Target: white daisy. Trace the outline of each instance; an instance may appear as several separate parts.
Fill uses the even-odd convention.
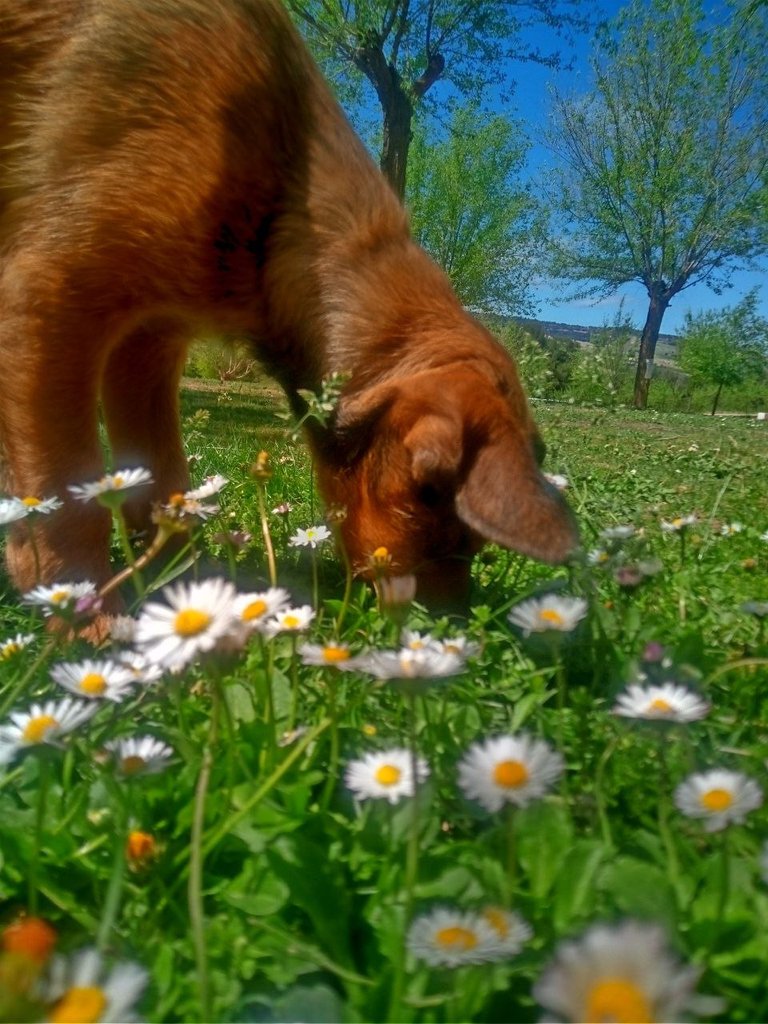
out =
[[[700,968],[684,965],[670,949],[663,930],[657,925],[628,920],[613,926],[600,924],[592,926],[579,939],[560,943],[553,959],[534,986],[533,994],[542,1007],[561,1021],[574,1023],[606,1021],[621,1022],[674,1022],[686,1019],[695,997],[695,987],[702,972]]]
[[[159,681],[163,676],[165,671],[162,665],[157,664],[138,652],[132,651],[122,651],[117,656],[119,663],[130,675],[133,682],[139,684],[149,684]]]
[[[34,634],[27,634],[17,633],[15,637],[11,637],[0,643],[0,662],[10,659],[21,652],[33,642],[35,638]]]
[[[134,679],[130,671],[125,667],[110,660],[95,660],[87,659],[78,663],[61,663],[52,667],[50,674],[54,681],[79,696],[93,700],[103,699],[119,702],[131,692],[131,685]]]
[[[439,905],[429,912],[414,919],[409,928],[406,942],[408,950],[412,955],[434,967],[457,967],[468,964],[485,963],[499,958],[501,943],[498,932],[485,917],[473,912],[462,911]]]
[[[724,536],[732,536],[742,532],[744,528],[743,524],[736,522],[731,522],[733,523],[723,524],[720,528],[720,534]]]
[[[710,704],[697,694],[681,685],[669,682],[658,685],[641,686],[634,684],[629,686],[626,691],[618,695],[613,713],[621,716],[682,723],[695,721],[705,717],[710,709]]]
[[[741,823],[748,813],[760,807],[763,801],[762,790],[755,780],[745,774],[725,769],[714,769],[707,772],[693,774],[677,787],[674,795],[675,803],[679,810],[687,816],[702,819],[705,830],[709,832],[720,831],[732,823]]]
[[[184,498],[191,500],[203,500],[216,494],[224,488],[229,482],[227,478],[219,474],[207,476],[200,486],[184,493]]]
[[[414,650],[410,648],[387,651],[375,651],[360,659],[360,668],[382,680],[402,680],[443,678],[455,675],[463,671],[465,667],[465,659],[458,654],[431,647]]]
[[[324,525],[319,525],[304,529],[299,528],[296,533],[290,538],[289,543],[294,546],[298,546],[316,548],[319,544],[328,540],[332,537],[331,531]]]
[[[119,772],[126,776],[134,776],[140,774],[153,774],[163,770],[174,753],[171,747],[152,736],[138,736],[118,739],[106,742],[105,748],[113,755]]]
[[[11,712],[10,723],[0,726],[0,764],[6,763],[14,757],[17,752],[42,744],[57,744],[58,739],[88,721],[97,710],[97,705],[67,698],[57,701],[51,700],[41,704],[33,704],[27,712]]]
[[[282,610],[265,622],[263,632],[270,638],[282,632],[297,633],[307,629],[315,617],[315,613],[309,605],[305,605],[298,607],[290,607]]]
[[[68,487],[69,492],[78,500],[85,502],[94,498],[107,505],[119,504],[128,496],[126,492],[133,488],[146,485],[153,482],[152,474],[146,468],[132,468],[106,474],[99,480],[80,485],[72,485]]]
[[[236,592],[231,583],[221,578],[216,578],[197,583],[179,584],[174,587],[166,587],[163,592],[168,605],[152,602],[145,605],[136,623],[135,645],[148,660],[176,672],[200,654],[210,651],[229,633],[233,621],[232,610]]]
[[[553,594],[542,597],[529,599],[514,607],[508,614],[508,620],[521,629],[524,636],[528,637],[532,633],[543,633],[553,631],[570,633],[587,614],[587,603],[585,599]]]
[[[493,737],[472,745],[459,763],[459,785],[466,798],[477,801],[487,812],[496,813],[507,803],[522,807],[544,796],[564,770],[563,758],[544,741],[522,734],[517,736],[508,735]]]
[[[435,646],[437,650],[445,654],[456,656],[462,659],[466,659],[477,656],[480,652],[481,648],[479,643],[470,640],[463,636],[458,636],[435,641]]]
[[[358,662],[346,644],[330,641],[327,645],[305,643],[299,647],[298,651],[303,664],[310,666],[334,667],[340,670],[349,671],[357,670]]]
[[[0,499],[0,526],[6,525],[24,518],[28,515],[30,510],[23,505],[18,499],[10,498],[12,499]]]
[[[347,766],[344,777],[345,784],[354,794],[357,799],[386,799],[391,804],[397,803],[401,798],[413,796],[415,790],[410,750],[402,748],[394,748],[386,751],[368,753],[363,758],[350,761]],[[428,777],[429,771],[426,761],[418,757],[417,762],[417,782],[421,783]]]
[[[79,602],[84,599],[96,598],[96,587],[92,582],[86,581],[75,583],[56,583],[50,586],[40,585],[24,595],[22,599],[25,603],[40,607],[44,615],[49,616],[55,614],[65,616],[73,613],[77,608]]]
[[[590,550],[586,557],[587,563],[592,566],[602,565],[610,561],[610,555],[604,548],[596,548],[591,550]]]
[[[236,626],[247,635],[253,632],[263,632],[266,624],[269,620],[284,611],[290,604],[290,594],[283,588],[272,587],[265,591],[239,594],[235,597],[232,607],[232,613]]]
[[[54,497],[43,499],[31,495],[16,499],[31,513],[47,515],[59,509],[64,505],[60,498]]]
[[[697,523],[697,516],[694,514],[688,514],[688,515],[676,517],[670,521],[662,519],[660,523],[662,531],[668,533],[680,532]]]
[[[49,1006],[46,1019],[51,1024],[68,1024],[75,1021],[79,1024],[113,1024],[136,1021],[135,1005],[144,991],[148,978],[147,972],[135,963],[121,961],[108,970],[96,948],[88,948],[66,957],[57,955],[51,962],[50,973],[44,997]]]
[[[196,498],[191,498],[188,493],[177,493],[170,496],[167,503],[160,506],[161,515],[175,521],[183,522],[188,519],[195,519],[205,522],[220,511],[220,506],[205,503]]]
[[[497,935],[499,943],[499,958],[515,956],[519,953],[525,943],[533,934],[531,927],[518,914],[496,905],[487,905],[480,910],[479,915],[493,928]]]
[[[414,651],[429,649],[437,649],[437,644],[434,638],[428,633],[423,633],[405,628],[400,635],[400,643],[402,648]]]
[[[638,530],[633,524],[626,524],[606,528],[601,531],[601,535],[605,540],[621,541],[626,540],[634,536]]]

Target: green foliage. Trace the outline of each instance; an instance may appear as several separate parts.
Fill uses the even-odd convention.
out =
[[[471,308],[504,313],[521,313],[530,307],[529,286],[531,252],[536,248],[535,207],[529,192],[518,184],[527,146],[519,125],[504,116],[484,116],[475,104],[454,110],[446,139],[434,140],[421,128],[411,145],[406,196],[415,237],[447,272],[460,299]]]
[[[519,370],[521,379],[528,394],[537,398],[545,397],[551,393],[553,373],[550,358],[547,352],[541,345],[527,330],[516,324],[512,323],[495,329],[495,334],[513,357]]]

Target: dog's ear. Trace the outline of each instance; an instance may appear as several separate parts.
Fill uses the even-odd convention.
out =
[[[461,422],[454,416],[430,412],[419,416],[404,438],[404,446],[410,457],[410,468],[413,479],[420,486],[442,487],[451,484],[457,478],[463,455],[462,435],[463,429]]]
[[[578,532],[571,512],[556,488],[543,478],[533,458],[520,450],[520,439],[509,434],[481,447],[472,461],[468,472],[456,495],[456,510],[460,519],[483,538],[542,561],[556,563],[564,561],[578,543]]]

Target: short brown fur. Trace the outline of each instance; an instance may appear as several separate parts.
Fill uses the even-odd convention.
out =
[[[486,331],[460,307],[445,276],[410,238],[405,212],[356,138],[278,0],[0,0],[0,430],[8,494],[66,498],[65,508],[36,527],[42,580],[89,578],[101,583],[109,576],[107,512],[67,499],[67,486],[97,478],[104,470],[96,426],[101,405],[116,466],[143,465],[153,471],[154,489],[134,512],[137,526],[146,520],[151,500],[163,499],[189,482],[178,426],[178,383],[189,342],[197,335],[214,332],[252,338],[255,350],[298,406],[297,389],[316,389],[333,370],[350,375],[333,425],[310,435],[325,499],[348,507],[344,539],[356,566],[379,545],[388,547],[400,572],[416,572],[424,596],[457,594],[467,585],[469,558],[486,538],[549,561],[563,560],[577,541],[568,509],[538,470],[536,433],[513,364]],[[14,529],[7,548],[10,571],[22,591],[36,583],[35,561],[24,530]]]

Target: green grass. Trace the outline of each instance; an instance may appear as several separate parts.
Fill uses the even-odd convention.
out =
[[[596,922],[630,917],[660,922],[679,957],[701,967],[700,991],[726,1000],[714,1020],[748,1022],[768,1017],[768,889],[758,859],[768,831],[765,807],[723,832],[710,834],[671,805],[673,790],[690,772],[725,766],[752,776],[765,790],[768,747],[768,647],[757,618],[739,609],[747,599],[767,600],[768,425],[756,421],[540,405],[534,410],[548,446],[547,470],[567,474],[586,549],[598,547],[604,527],[632,522],[640,531],[603,567],[547,568],[491,546],[476,559],[470,621],[431,620],[415,607],[407,624],[445,637],[461,632],[482,645],[465,674],[434,684],[412,699],[393,684],[298,664],[290,637],[251,645],[239,655],[207,660],[102,711],[62,746],[28,751],[0,773],[0,925],[31,909],[55,925],[62,953],[101,942],[108,959],[137,961],[151,973],[140,1011],[151,1021],[455,1021],[534,1021],[542,1016],[531,991],[559,942]],[[312,573],[307,555],[286,544],[289,531],[323,521],[307,451],[291,438],[272,389],[237,383],[226,392],[195,383],[183,393],[184,430],[196,480],[218,471],[232,480],[221,496],[222,514],[196,540],[207,573],[231,573],[217,530],[247,529],[255,540],[236,562],[239,589],[262,587],[268,579],[251,465],[262,448],[274,465],[267,508],[288,500],[293,508],[286,526],[271,517],[280,582],[299,603],[312,600]],[[514,813],[489,814],[465,799],[457,785],[457,764],[472,742],[521,729],[564,749],[568,773],[548,797]],[[441,904],[474,910],[488,904],[513,907],[534,929],[521,954],[496,964],[434,969],[400,953],[409,917]],[[0,638],[30,627],[38,636],[32,648],[0,665],[0,703],[21,711],[33,700],[61,695],[47,674],[50,664],[86,654],[84,647],[50,649],[44,633],[3,580]],[[342,782],[345,762],[370,750],[409,745],[412,732],[431,773],[415,801],[354,803]],[[620,719],[610,713],[617,695],[640,671],[685,683],[705,695],[713,709],[703,722],[676,727]],[[589,617],[558,646],[524,639],[506,620],[510,607],[531,594],[554,589],[588,599]],[[158,774],[121,782],[100,753],[107,739],[137,733],[153,733],[175,748],[173,767]],[[398,635],[366,586],[355,582],[341,637],[356,649],[392,647]],[[322,605],[311,636],[328,641],[341,610],[344,571],[329,549],[319,550]],[[6,954],[0,960],[0,1020],[39,1019],[40,1007],[24,988],[24,971]],[[159,844],[156,858],[122,869],[126,827],[149,831]],[[658,557],[663,568],[634,589],[619,587],[612,572],[621,558],[634,565]],[[661,533],[660,520],[691,512],[699,517],[682,548],[678,536]],[[648,642],[662,643],[669,663],[664,669],[640,659]],[[744,529],[722,537],[720,527],[738,521]],[[189,924],[202,905],[205,926]]]

